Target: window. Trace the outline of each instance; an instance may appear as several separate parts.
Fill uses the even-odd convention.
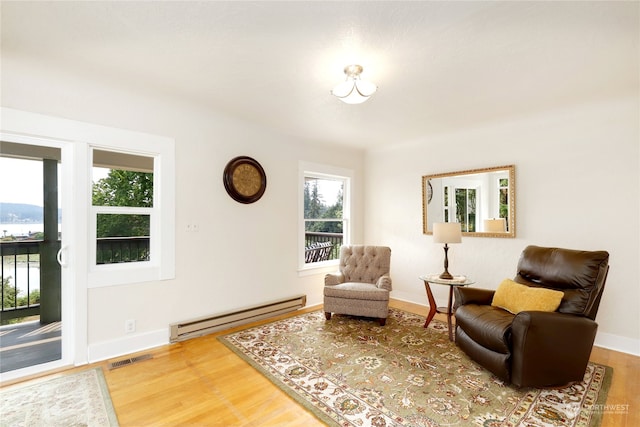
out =
[[[309,165],[302,169],[301,175],[302,189],[300,264],[301,268],[317,267],[326,264],[334,264],[339,257],[339,247],[350,242],[349,224],[351,172],[329,167],[317,165]]]
[[[173,179],[172,175],[171,146],[156,144],[152,147],[141,141],[138,148],[152,148],[153,151],[136,152],[114,145],[92,146],[89,150],[91,170],[91,182],[88,254],[90,286],[103,286],[173,278],[174,260]]]
[[[508,229],[509,223],[508,219],[509,215],[509,202],[508,198],[509,192],[509,178],[498,178],[499,203],[499,218],[504,218],[508,220],[506,222],[507,230],[504,231],[509,231]]]
[[[104,264],[151,261],[150,245],[151,221],[156,217],[153,201],[154,176],[153,169],[153,158],[98,150],[93,150],[92,204],[96,225],[96,264]],[[104,162],[107,158],[111,159],[109,163]],[[109,167],[102,167],[107,163]]]
[[[459,180],[447,180],[452,182],[443,186],[443,215],[444,222],[460,222],[462,232],[476,232],[478,217],[477,215],[478,209],[477,186],[470,182],[463,182]]]
[[[449,194],[449,186],[444,186],[443,189],[443,214],[444,222],[450,222],[450,215]]]
[[[460,223],[463,232],[476,232],[476,188],[455,188],[456,210],[456,221]]]

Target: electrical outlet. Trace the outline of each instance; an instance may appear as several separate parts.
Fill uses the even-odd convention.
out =
[[[125,321],[125,333],[131,333],[135,332],[136,328],[136,322],[134,319],[130,319]]]
[[[186,227],[186,231],[189,232],[198,232],[199,230],[199,225],[195,223],[188,223]]]

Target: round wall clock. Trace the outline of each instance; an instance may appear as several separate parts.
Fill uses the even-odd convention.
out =
[[[263,168],[257,161],[250,157],[246,156],[240,156],[229,161],[224,170],[223,179],[224,185],[226,190],[231,197],[238,202],[247,204],[255,202],[261,198],[266,189],[266,175]]]

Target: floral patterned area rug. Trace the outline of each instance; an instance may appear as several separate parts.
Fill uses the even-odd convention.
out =
[[[604,404],[612,373],[612,368],[590,363],[583,381],[565,388],[545,389],[519,389],[507,385],[471,360],[448,339],[447,324],[433,320],[427,329],[423,328],[424,317],[392,308],[386,326],[381,327],[374,321],[347,316],[334,315],[330,321],[325,321],[323,312],[319,311],[299,315],[219,337],[221,341],[328,425],[349,426],[530,426],[598,426],[601,420],[598,408]]]
[[[0,425],[16,427],[20,426],[29,427],[54,427],[81,426],[96,427],[119,426],[112,403],[106,382],[100,367],[79,372],[51,378],[46,377],[26,383],[7,387],[0,389]]]

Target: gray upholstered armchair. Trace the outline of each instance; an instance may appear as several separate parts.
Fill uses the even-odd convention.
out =
[[[385,325],[388,314],[389,294],[392,289],[392,282],[389,275],[391,251],[389,247],[379,246],[342,246],[340,250],[339,272],[325,275],[324,308],[326,319],[330,321],[332,313],[377,318],[381,326]]]

